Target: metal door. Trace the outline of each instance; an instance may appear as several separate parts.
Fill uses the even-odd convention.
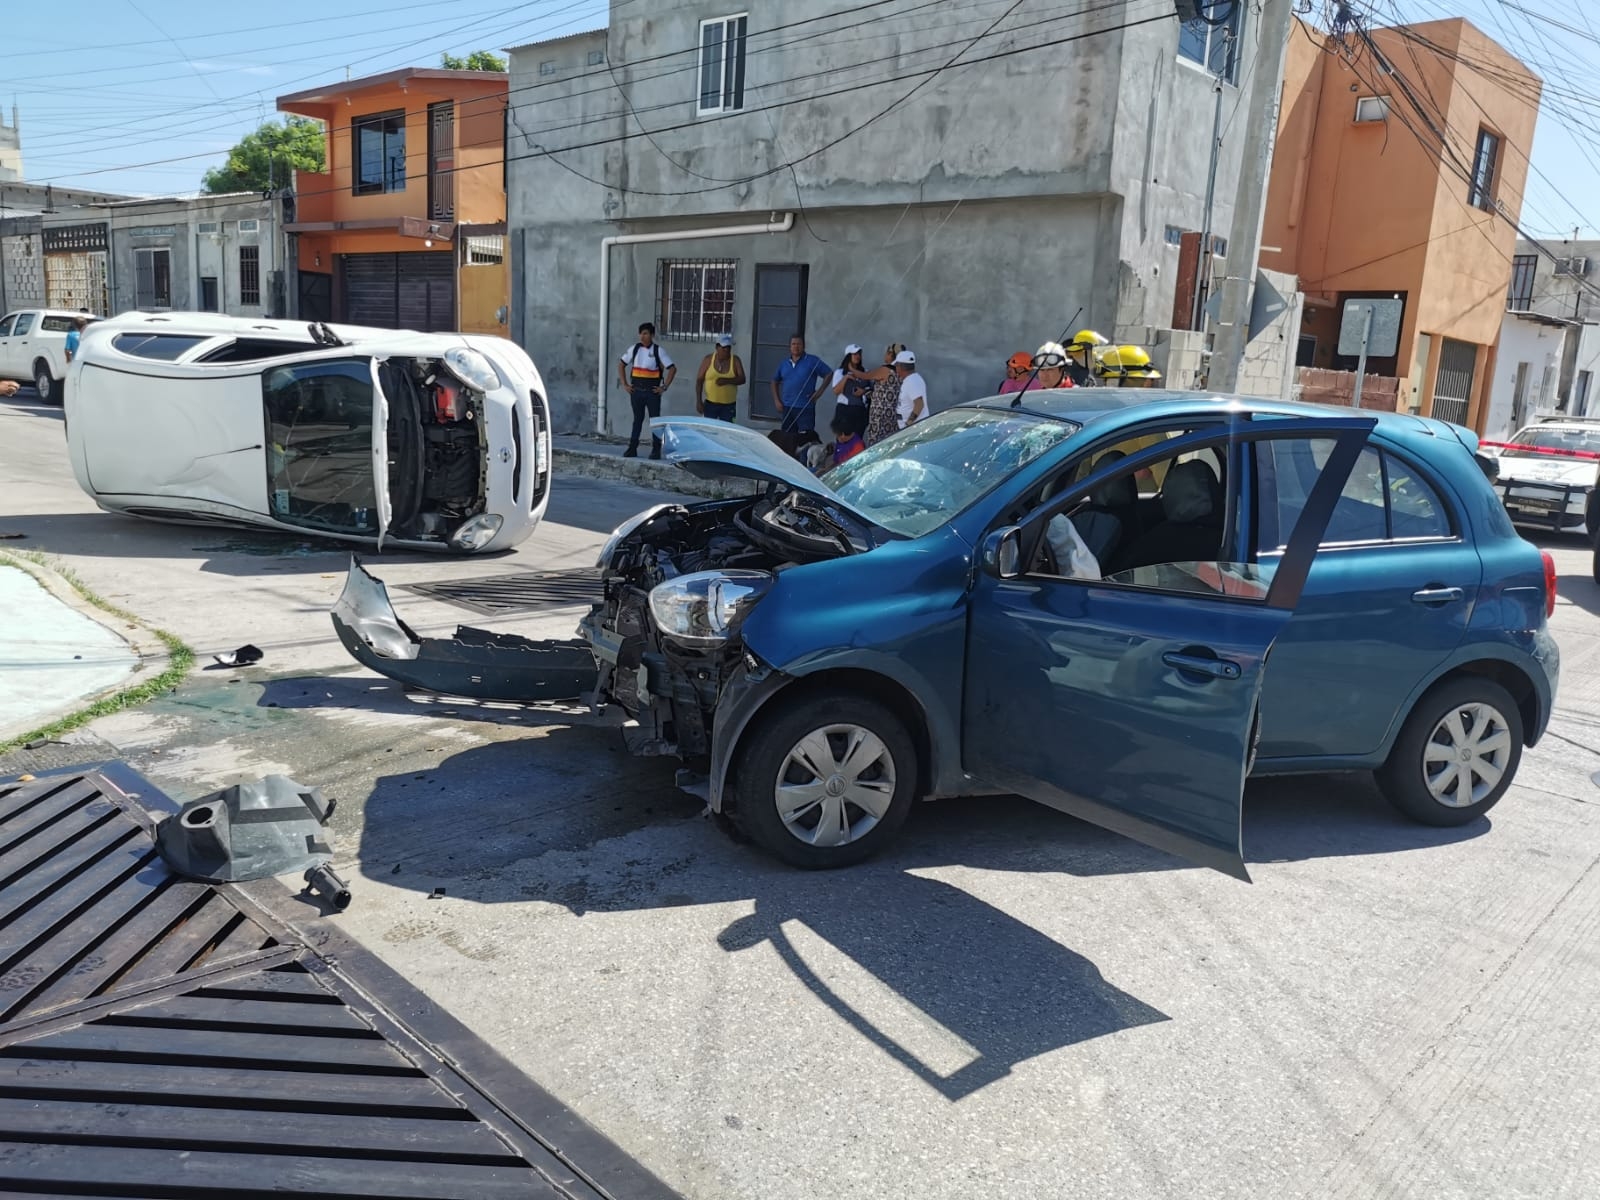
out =
[[[456,330],[454,253],[446,251],[394,254],[341,255],[344,278],[343,300],[344,320],[350,324],[431,332]]]
[[[326,273],[301,271],[298,275],[298,318],[310,321],[331,321],[334,317],[332,298],[332,274]]]
[[[1446,338],[1442,342],[1431,415],[1439,419],[1462,425],[1466,423],[1474,379],[1477,350],[1476,345]]]
[[[808,266],[804,264],[757,264],[752,344],[749,366],[749,413],[752,418],[777,422],[781,417],[773,403],[771,381],[780,364],[788,355],[790,338],[797,333],[804,335],[808,281]]]

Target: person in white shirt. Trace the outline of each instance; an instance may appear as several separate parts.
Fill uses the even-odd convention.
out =
[[[893,366],[900,379],[899,404],[900,429],[904,429],[927,416],[928,395],[926,382],[921,374],[917,372],[915,353],[906,348],[896,355]]]

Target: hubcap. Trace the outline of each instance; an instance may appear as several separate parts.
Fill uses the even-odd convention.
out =
[[[1425,749],[1423,775],[1428,790],[1435,800],[1446,807],[1459,808],[1469,807],[1486,799],[1503,778],[1512,748],[1509,729],[1501,713],[1489,704],[1471,703],[1457,708],[1443,717],[1432,732]]]
[[[829,724],[801,738],[786,758],[775,785],[774,800],[785,828],[798,840],[817,847],[842,846],[865,836],[885,815],[895,794],[896,772],[893,758],[883,741],[870,730],[851,724]]]
[[[42,396],[47,395],[51,388],[52,381],[52,377],[47,369],[41,368],[36,375],[35,384],[36,389]]]

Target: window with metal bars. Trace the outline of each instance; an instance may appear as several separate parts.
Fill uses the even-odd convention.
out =
[[[732,333],[736,260],[663,260],[658,261],[658,309],[656,322],[659,337],[686,340],[710,339],[719,333]]]
[[[1538,255],[1514,255],[1512,262],[1513,269],[1507,299],[1507,307],[1509,311],[1526,312],[1532,310]]]
[[[239,247],[240,305],[247,307],[259,306],[261,302],[259,246],[244,245]]]

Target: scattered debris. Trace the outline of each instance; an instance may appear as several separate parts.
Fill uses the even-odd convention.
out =
[[[252,644],[244,644],[234,651],[212,656],[216,666],[226,668],[248,666],[260,662],[264,656],[263,651]],[[205,669],[214,669],[212,666]]]
[[[28,535],[18,532],[0,532],[0,540],[25,540]]]
[[[22,774],[17,777],[18,781],[23,783],[32,782],[37,778],[31,774]]]
[[[24,749],[29,750],[38,750],[43,748],[48,745],[58,745],[65,744],[60,739],[50,738],[38,738],[24,743]]]
[[[345,911],[350,905],[351,895],[347,885],[333,870],[330,865],[324,864],[306,870],[303,877],[308,886],[307,890],[323,898],[337,911]]]
[[[435,887],[427,898],[431,900],[441,899],[446,897],[446,889],[442,887]]]
[[[185,804],[176,815],[163,820],[156,830],[157,848],[165,862],[178,874],[211,883],[246,881],[301,871],[326,863],[332,856],[331,835],[325,827],[335,808],[316,788],[304,788],[283,775],[271,775],[259,780],[236,785]]]

